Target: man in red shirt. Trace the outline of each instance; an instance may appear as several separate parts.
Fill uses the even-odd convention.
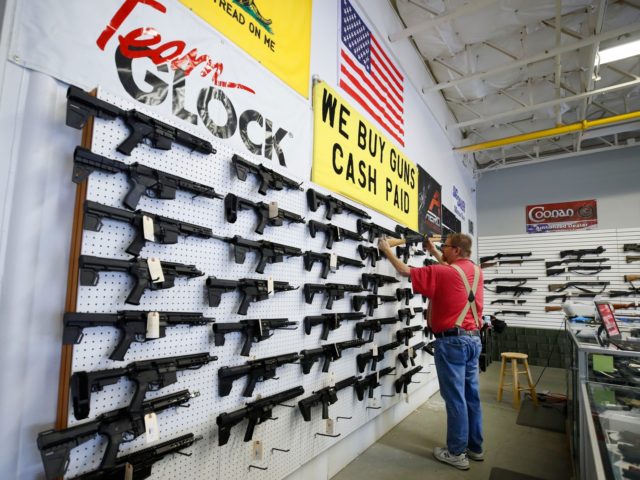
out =
[[[447,413],[447,448],[434,448],[433,454],[436,459],[462,470],[470,469],[468,459],[483,461],[482,418],[478,384],[481,343],[479,333],[482,326],[483,292],[483,279],[481,269],[470,260],[472,240],[468,235],[456,233],[448,236],[440,254],[430,240],[425,240],[424,247],[439,261],[438,265],[416,268],[409,267],[396,257],[386,240],[380,240],[378,247],[401,275],[410,276],[413,291],[429,298],[429,325],[436,338],[435,361],[441,395],[445,402]]]

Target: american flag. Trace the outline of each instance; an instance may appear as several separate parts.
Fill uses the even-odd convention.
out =
[[[404,77],[389,57],[348,0],[341,0],[341,42],[339,85],[346,92],[380,124],[400,145],[404,147]]]

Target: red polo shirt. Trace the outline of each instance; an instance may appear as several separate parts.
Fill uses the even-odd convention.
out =
[[[431,317],[431,329],[437,333],[454,327],[458,317],[468,302],[468,296],[463,282],[459,274],[451,265],[438,265],[416,268],[411,268],[410,273],[412,287],[415,292],[425,296],[430,299]],[[467,259],[460,259],[455,262],[463,271],[466,275],[470,286],[473,287],[474,263]],[[480,269],[480,278],[476,294],[476,307],[482,325],[483,295],[483,278],[482,273]],[[478,328],[473,317],[472,309],[469,309],[462,324],[462,328],[466,330],[473,330]]]

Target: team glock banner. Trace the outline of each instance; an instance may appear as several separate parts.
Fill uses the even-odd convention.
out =
[[[442,234],[442,204],[441,185],[421,167],[419,167],[419,232],[425,234]]]
[[[318,82],[313,86],[314,136],[312,181],[363,204],[415,230],[418,225],[418,167],[412,162],[377,128],[324,82]]]
[[[527,233],[541,233],[563,231],[589,229],[593,229],[597,227],[597,200],[588,200],[532,205],[526,206],[526,227]]]
[[[296,91],[307,98],[309,86],[311,17],[311,0],[179,0],[186,6],[254,58]]]

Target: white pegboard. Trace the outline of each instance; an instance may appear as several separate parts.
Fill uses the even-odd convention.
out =
[[[537,280],[528,281],[524,286],[535,288],[534,292],[517,297],[527,301],[523,306],[491,304],[492,301],[498,298],[516,298],[507,294],[499,295],[486,289],[484,301],[486,315],[498,310],[518,310],[531,312],[525,317],[515,315],[499,317],[512,326],[562,329],[564,316],[563,311],[545,312],[545,305],[562,305],[559,300],[546,304],[545,296],[557,294],[548,290],[548,285],[577,281],[606,281],[611,282],[601,297],[609,299],[605,292],[612,290],[626,290],[631,286],[623,280],[624,274],[640,274],[640,262],[626,264],[625,256],[634,252],[623,253],[623,243],[640,243],[640,229],[636,228],[622,229],[590,230],[541,234],[532,234],[479,237],[479,256],[489,256],[497,253],[532,252],[531,258],[542,258],[540,262],[526,262],[520,265],[507,265],[483,269],[485,280],[496,277],[538,277]],[[564,250],[594,249],[600,246],[604,247],[606,251],[597,256],[610,259],[602,264],[612,267],[595,275],[579,275],[574,272],[548,277],[546,276],[545,261],[560,261],[559,251]],[[640,300],[638,297],[616,297],[610,299],[612,303],[629,303]],[[576,297],[575,301],[588,302],[592,299]],[[588,255],[583,258],[595,258],[595,255]],[[560,294],[569,292],[556,292]]]
[[[177,383],[147,395],[147,399],[186,389],[201,394],[190,402],[192,406],[159,413],[160,442],[190,432],[204,438],[189,449],[191,457],[175,455],[154,465],[152,478],[237,479],[244,478],[281,479],[400,400],[402,395],[386,398],[380,396],[394,393],[393,381],[405,371],[396,358],[406,347],[387,352],[378,369],[394,365],[397,372],[381,379],[382,386],[375,390],[375,398],[359,402],[352,387],[338,392],[339,401],[329,407],[330,418],[336,420],[334,429],[337,439],[315,435],[326,432],[320,406],[312,408],[312,422],[304,422],[296,402],[329,384],[329,375],[321,372],[322,360],[305,376],[297,363],[278,367],[276,379],[257,384],[251,400],[241,396],[247,378],[235,380],[230,396],[218,397],[217,368],[244,364],[249,359],[239,355],[242,344],[241,333],[226,334],[224,346],[215,347],[210,327],[168,327],[165,338],[131,346],[122,363],[107,359],[117,341],[118,332],[107,327],[86,329],[81,343],[74,346],[72,371],[118,368],[132,361],[207,352],[219,358],[198,370],[179,372]],[[113,313],[127,309],[199,312],[222,323],[255,318],[286,318],[300,323],[295,331],[277,330],[270,340],[252,344],[251,358],[261,358],[315,348],[322,344],[355,339],[355,321],[345,321],[340,329],[331,331],[327,343],[320,340],[322,327],[316,327],[306,336],[302,323],[305,316],[333,312],[351,312],[351,294],[335,302],[331,311],[325,309],[326,295],[317,293],[312,305],[305,304],[302,286],[306,283],[327,283],[361,284],[361,273],[396,275],[392,265],[382,258],[373,268],[367,259],[365,269],[343,266],[323,281],[318,264],[309,272],[304,271],[302,258],[285,258],[283,263],[267,264],[264,275],[254,273],[258,257],[250,251],[243,265],[235,264],[230,246],[218,240],[180,237],[177,245],[146,244],[140,256],[194,265],[206,275],[192,280],[178,278],[173,289],[145,292],[138,307],[123,304],[134,282],[126,274],[102,272],[97,287],[79,286],[77,312]],[[258,179],[249,173],[246,183],[238,180],[231,164],[232,150],[216,140],[211,140],[218,153],[206,156],[174,144],[170,151],[160,151],[140,144],[129,157],[116,153],[116,147],[129,133],[123,122],[95,119],[91,151],[127,163],[137,162],[214,187],[223,196],[230,192],[253,201],[277,201],[280,208],[326,223],[324,205],[316,212],[308,211],[305,192],[292,190],[270,191],[264,197],[257,192]],[[240,211],[235,224],[226,223],[222,199],[195,198],[180,190],[175,200],[160,200],[142,196],[138,209],[210,228],[217,235],[229,237],[237,235],[254,240],[267,240],[317,252],[327,252],[324,232],[311,239],[305,223],[265,228],[264,236],[253,233],[257,220],[254,211]],[[253,439],[263,442],[263,459],[252,459],[252,442],[243,443],[246,421],[232,428],[230,442],[219,448],[216,416],[242,407],[247,402],[298,386],[302,385],[306,393],[288,403],[296,408],[276,407],[272,413],[279,418],[256,427]],[[219,307],[208,307],[204,280],[212,275],[222,279],[259,278],[286,281],[300,289],[277,294],[267,301],[251,304],[246,316],[237,315],[240,298],[239,292],[224,293]],[[106,219],[101,232],[83,231],[82,254],[117,259],[129,259],[124,250],[135,234],[131,226]],[[119,208],[129,187],[125,176],[93,172],[89,177],[87,199]],[[91,395],[91,417],[127,405],[133,394],[133,384],[125,379]],[[71,477],[98,467],[104,447],[103,439],[97,438],[73,450],[67,476]],[[358,374],[355,356],[371,349],[371,343],[360,348],[348,350],[330,367],[336,381]],[[409,386],[410,393],[436,379],[432,358],[421,350],[415,360],[430,374],[413,377],[422,384]],[[359,260],[356,241],[336,242],[330,252]],[[395,340],[395,332],[407,325],[400,321],[375,335],[375,344],[382,345]],[[405,301],[379,305],[372,318],[395,316]],[[357,216],[342,214],[333,216],[331,223],[355,232]],[[407,278],[379,288],[380,295],[395,295],[396,288],[411,287]],[[143,436],[121,446],[120,455],[145,448]],[[370,209],[371,221],[393,230],[395,223]],[[133,106],[100,91],[100,98],[126,109]],[[323,193],[335,194],[308,182],[303,182],[304,189],[311,187]],[[292,177],[283,167],[269,163],[268,167]],[[409,305],[426,307],[416,294]],[[424,257],[411,257],[410,265],[421,265]],[[422,315],[418,313],[409,324],[422,325]],[[419,331],[410,342],[411,346],[424,339]],[[77,424],[69,405],[69,425]],[[251,464],[268,470],[249,468]],[[265,160],[248,158],[259,163]],[[370,373],[370,364],[363,375]]]

